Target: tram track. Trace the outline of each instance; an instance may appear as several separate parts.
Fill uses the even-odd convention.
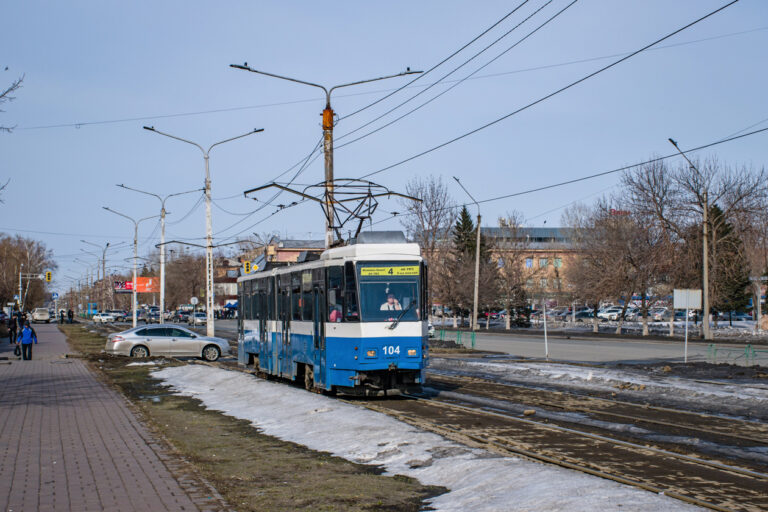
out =
[[[639,421],[735,440],[740,434],[729,429],[748,427],[753,431],[743,439],[748,443],[766,443],[765,428],[757,423],[693,412],[578,395],[497,383],[471,377],[439,376],[431,374],[427,386],[447,384],[463,392],[446,396],[406,396],[380,399],[338,398],[343,401],[388,415],[424,430],[433,432],[460,443],[505,456],[516,456],[543,463],[552,464],[668,496],[691,504],[718,511],[755,511],[768,509],[768,473],[764,472],[765,466],[741,464],[745,461],[716,460],[691,449],[675,451],[646,443],[560,424],[466,400],[466,392],[481,398],[510,399],[510,392],[520,402],[570,411],[582,412],[602,407],[604,416],[616,419]],[[254,370],[239,368],[233,361],[214,363],[196,363],[258,375]],[[674,419],[660,420],[660,415],[675,415]],[[715,423],[705,426],[695,424],[705,420]],[[640,412],[647,412],[651,417],[643,418]],[[531,393],[522,398],[518,395],[523,392]],[[456,388],[457,383],[465,387]]]
[[[430,371],[428,375],[428,386],[438,391],[456,392],[505,401],[513,401],[531,407],[543,407],[547,409],[581,413],[600,420],[630,422],[635,425],[647,425],[655,428],[662,427],[672,435],[691,434],[703,439],[711,439],[716,442],[726,442],[735,443],[739,446],[768,446],[768,425],[750,420],[692,411],[655,406],[648,403],[637,403],[557,390],[549,390],[513,383],[501,383],[476,377],[457,375],[447,375]]]
[[[756,511],[768,509],[768,497],[765,492],[768,481],[768,474],[744,468],[595,434],[474,406],[452,403],[432,397],[409,396],[399,400],[349,401],[394,417],[417,427],[443,435],[456,441],[504,455],[514,455],[541,462],[553,464],[659,493],[714,510]]]

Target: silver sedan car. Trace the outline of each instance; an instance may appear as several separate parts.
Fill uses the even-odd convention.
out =
[[[200,357],[207,361],[215,361],[222,355],[229,354],[230,350],[228,342],[224,339],[215,337],[206,337],[179,326],[171,324],[160,324],[155,326],[142,326],[109,335],[107,339],[105,350],[108,354],[129,356],[137,358],[145,358],[151,356],[189,357]]]

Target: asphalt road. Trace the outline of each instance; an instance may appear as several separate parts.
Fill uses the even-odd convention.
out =
[[[596,339],[572,337],[568,339],[550,336],[548,341],[549,357],[553,360],[580,362],[615,363],[683,362],[684,358],[683,341],[650,341],[638,339]],[[476,336],[475,349],[498,352],[522,357],[545,358],[545,349],[543,335],[527,335],[496,333],[484,333],[480,331]],[[718,362],[732,362],[745,365],[744,352],[745,345],[738,344],[718,345]],[[215,325],[215,335],[234,341],[237,337],[237,320],[216,320]],[[707,361],[709,347],[707,343],[689,342],[688,351],[688,361]],[[462,340],[469,347],[469,337],[463,332]],[[455,340],[455,333],[448,332],[447,339]],[[195,327],[196,331],[204,333],[206,327]]]
[[[672,362],[682,362],[684,358],[684,343],[680,341],[653,341],[618,339],[584,339],[575,338],[567,339],[548,337],[549,359],[584,362],[602,362],[645,363],[665,361]],[[544,337],[532,335],[494,334],[480,332],[476,336],[475,349],[493,351],[525,357],[544,358],[546,354]],[[707,361],[708,343],[688,342],[688,361]],[[730,345],[719,349],[722,358],[729,354],[724,350],[733,350],[733,356],[744,354],[744,345]],[[462,340],[468,341],[465,332]]]

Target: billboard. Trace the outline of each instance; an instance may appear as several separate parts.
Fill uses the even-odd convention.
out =
[[[159,292],[159,279],[155,277],[136,277],[136,293],[155,293]],[[133,281],[115,281],[114,284],[115,293],[133,293]]]

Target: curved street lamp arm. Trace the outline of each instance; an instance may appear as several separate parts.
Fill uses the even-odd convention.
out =
[[[230,138],[217,142],[211,145],[206,153],[207,154],[216,146],[251,135],[257,133],[263,132],[264,131],[263,127],[258,129],[254,129],[247,133]]]
[[[127,219],[134,223],[137,226],[137,222],[132,218],[126,215],[116,211],[108,207],[104,206],[102,208],[114,214],[118,215]]]
[[[230,67],[255,73],[298,83],[311,86],[322,89],[326,94],[327,97],[329,94],[329,90],[325,86],[289,77],[279,75],[263,71],[257,70],[251,68],[245,64],[243,65],[231,64]]]
[[[336,89],[357,85],[363,84],[376,81],[405,76],[415,74],[420,74],[424,71],[411,71],[410,70],[396,74],[364,80],[338,85],[331,87],[328,91],[328,96]]]
[[[203,154],[206,155],[206,153],[203,147],[196,143],[179,137],[156,130],[154,127],[143,126],[144,129],[173,139],[193,145],[200,149]]]

